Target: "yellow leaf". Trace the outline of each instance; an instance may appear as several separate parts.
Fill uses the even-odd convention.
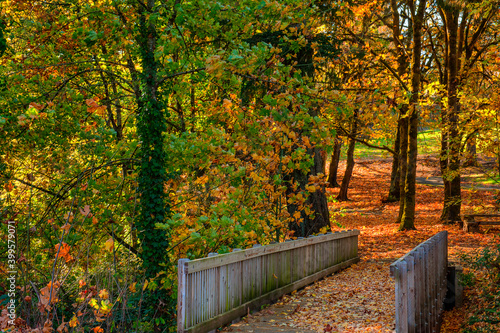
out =
[[[113,238],[108,239],[105,243],[105,248],[106,250],[111,252],[112,251],[114,246],[114,242]]]
[[[99,306],[96,300],[97,299],[92,298],[89,302],[89,305],[96,309],[99,309]]]
[[[129,287],[128,288],[131,293],[135,293],[136,291],[136,286],[137,282],[132,283],[134,284],[129,285]]]
[[[73,316],[71,320],[69,322],[70,327],[76,327],[79,323],[78,318],[75,316]]]

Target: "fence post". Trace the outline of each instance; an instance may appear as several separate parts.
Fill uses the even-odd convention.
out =
[[[406,258],[407,266],[407,291],[408,307],[407,311],[408,315],[407,317],[408,325],[408,333],[415,333],[415,299],[416,299],[415,295],[414,264],[415,262],[413,256],[409,256]]]
[[[408,332],[408,291],[408,280],[407,263],[404,261],[400,261],[395,268],[396,285],[395,283],[396,289],[396,332]]]
[[[178,259],[178,298],[177,321],[177,333],[183,333],[184,331],[186,319],[186,308],[187,302],[186,304],[187,290],[187,274],[188,276],[187,267],[187,263],[191,260],[187,259]]]

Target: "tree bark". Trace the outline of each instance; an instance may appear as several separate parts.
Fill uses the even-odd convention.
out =
[[[447,71],[447,94],[448,100],[447,117],[447,125],[444,129],[446,132],[446,144],[445,157],[447,161],[446,169],[442,170],[443,180],[445,183],[445,199],[441,219],[443,223],[450,224],[460,220],[461,198],[460,153],[461,138],[459,128],[459,102],[457,94],[458,86],[458,56],[458,27],[459,10],[451,6],[444,6],[443,9],[447,33],[448,46],[447,51],[447,61],[446,65]]]
[[[306,237],[314,233],[318,233],[323,227],[330,227],[330,220],[325,187],[323,186],[307,196],[305,204],[311,212],[308,214],[306,209],[300,209],[300,221],[293,221],[289,224],[289,228],[295,231],[296,236]],[[324,174],[324,161],[321,155],[321,149],[313,145],[313,147],[307,149],[308,155],[313,159],[314,163],[308,173],[301,170],[293,170],[291,181],[287,181],[287,196],[296,194],[297,189],[294,186],[293,181],[297,182],[300,191],[304,191],[311,175],[315,176],[319,174]],[[297,65],[305,77],[314,78],[314,71],[313,60],[314,50],[306,46],[301,49],[296,53],[299,60]],[[315,107],[310,107],[308,112],[310,116],[315,117],[319,116],[319,108]],[[294,216],[298,208],[296,204],[287,206],[290,216]],[[299,138],[310,133],[303,133],[304,128],[296,131]]]
[[[464,167],[479,166],[479,164],[477,158],[476,134],[473,134],[466,143],[465,160],[463,164]]]
[[[399,212],[398,216],[397,223],[401,223],[405,204],[405,198],[406,194],[405,189],[405,184],[407,171],[407,167],[408,159],[407,161],[408,151],[408,104],[401,105],[400,114],[399,124],[400,132],[400,139],[399,162],[399,174],[400,178],[399,182],[400,188]]]
[[[328,186],[332,188],[338,187],[340,186],[337,181],[338,166],[339,164],[342,144],[342,140],[339,136],[335,136],[334,150],[332,154],[331,162],[329,168],[329,173],[328,180],[327,180],[329,184]]]
[[[388,196],[385,202],[397,202],[400,198],[400,169],[399,165],[400,145],[400,131],[399,120],[398,122],[396,137],[394,147],[394,152],[392,165],[391,170],[391,182]]]
[[[412,14],[413,38],[411,81],[411,92],[409,113],[407,119],[408,139],[406,147],[406,160],[407,158],[404,187],[404,195],[401,191],[400,208],[400,222],[399,231],[415,229],[414,222],[415,218],[416,196],[416,180],[417,146],[419,98],[419,93],[421,78],[421,60],[422,38],[422,30],[426,4],[426,0],[421,0],[418,4],[418,9],[415,8],[416,3],[411,1],[410,5]],[[403,154],[403,149],[399,152]]]
[[[351,138],[349,138],[348,143],[347,158],[346,167],[343,178],[341,184],[339,193],[336,199],[340,201],[345,201],[349,200],[347,195],[348,193],[348,188],[355,164],[354,159],[355,144],[356,144],[355,138],[357,134],[357,130],[358,116],[359,110],[355,109],[352,117],[351,124]]]

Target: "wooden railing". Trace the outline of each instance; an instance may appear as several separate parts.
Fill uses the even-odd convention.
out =
[[[419,245],[390,266],[391,276],[395,277],[396,283],[395,287],[396,297],[396,332],[407,333],[438,332],[443,305],[447,290],[447,284],[446,279],[448,262],[447,261],[447,231],[442,231]]]
[[[263,246],[248,249],[191,261],[187,259],[180,259],[178,263],[178,304],[177,308],[178,332],[208,332],[247,314],[249,310],[256,308],[295,290],[359,261],[357,253],[359,230],[349,230]]]

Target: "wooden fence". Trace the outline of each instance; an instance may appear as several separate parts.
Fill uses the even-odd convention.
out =
[[[419,245],[390,266],[391,276],[395,277],[396,283],[395,289],[396,297],[396,332],[407,333],[432,332],[438,332],[443,305],[447,290],[447,231],[442,231]]]
[[[177,332],[208,332],[228,323],[237,318],[246,315],[248,311],[271,301],[359,261],[357,253],[359,230],[349,230],[263,246],[259,246],[252,248],[196,260],[180,259],[178,263],[178,298],[177,315],[178,319]]]

